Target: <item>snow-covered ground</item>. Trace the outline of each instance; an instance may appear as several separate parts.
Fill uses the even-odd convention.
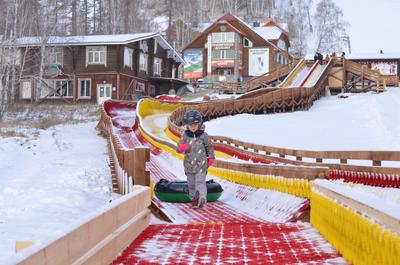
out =
[[[400,88],[389,88],[387,92],[379,94],[374,93],[358,94],[346,94],[348,98],[340,98],[336,96],[324,97],[314,103],[313,107],[308,111],[300,111],[289,113],[283,113],[271,115],[259,115],[243,114],[219,118],[206,123],[206,130],[211,135],[227,136],[236,139],[271,146],[296,149],[315,150],[400,150]]]
[[[0,138],[0,264],[8,264],[14,251],[16,241],[29,241],[42,242],[58,236],[63,229],[73,222],[107,203],[116,195],[112,194],[110,170],[107,163],[108,159],[107,142],[95,131],[96,121],[90,121],[86,118],[72,121],[62,125],[51,126],[45,130],[39,128],[13,127],[9,126],[15,118],[17,124],[21,123],[17,117],[7,117],[6,121],[8,131],[16,130],[14,137]],[[72,124],[80,120],[85,122]],[[21,112],[18,117],[25,115]]]

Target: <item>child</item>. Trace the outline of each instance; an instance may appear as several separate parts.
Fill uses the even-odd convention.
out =
[[[213,147],[207,133],[204,132],[205,127],[203,124],[202,116],[200,112],[196,110],[189,110],[184,113],[183,122],[187,127],[180,140],[177,146],[177,152],[184,153],[184,169],[188,181],[189,197],[192,201],[192,206],[196,208],[203,208],[206,202],[207,191],[206,182],[207,169],[213,164],[215,159]]]

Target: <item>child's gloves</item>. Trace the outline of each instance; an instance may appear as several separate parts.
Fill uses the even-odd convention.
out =
[[[185,152],[188,148],[189,150],[189,144],[187,143],[183,143],[179,145],[178,148],[178,152],[181,153]]]
[[[208,158],[207,157],[208,167],[211,167],[214,163],[215,159],[213,158]]]

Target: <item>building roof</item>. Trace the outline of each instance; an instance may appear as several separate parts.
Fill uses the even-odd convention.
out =
[[[45,38],[41,37],[27,37],[19,38],[15,40],[15,45],[18,47],[25,47],[40,46],[44,44],[47,46],[71,46],[94,45],[122,45],[127,44],[138,41],[151,38],[155,38],[160,46],[165,49],[174,50],[174,59],[179,62],[183,62],[183,60],[175,50],[164,38],[160,33],[154,32],[149,32],[147,33],[126,34],[106,35],[92,35],[70,36],[50,36]]]
[[[394,53],[356,53],[346,54],[346,58],[348,59],[357,60],[363,60],[390,59],[396,59],[396,60],[400,59],[400,54],[398,51],[397,53],[393,52]]]
[[[255,31],[266,40],[274,40],[279,39],[283,32],[282,31],[282,30],[275,26],[269,26],[267,27],[254,27],[253,30]]]
[[[204,33],[211,29],[214,25],[218,23],[225,22],[229,24],[231,24],[230,22],[234,21],[238,21],[248,28],[250,30],[254,32],[268,43],[274,47],[279,50],[282,50],[273,43],[272,44],[271,40],[275,40],[280,38],[281,34],[286,32],[278,26],[275,25],[277,25],[274,21],[273,23],[275,24],[271,25],[267,25],[263,27],[254,27],[245,21],[238,17],[230,13],[226,13],[221,17],[204,29],[202,33]],[[181,50],[184,50],[192,43],[200,37],[202,35],[199,35],[193,40],[188,44]]]

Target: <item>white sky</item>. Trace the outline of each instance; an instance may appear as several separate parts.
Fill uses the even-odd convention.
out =
[[[344,18],[350,23],[350,27],[346,30],[350,37],[352,53],[361,53],[366,52],[377,53],[381,49],[385,52],[400,52],[400,0],[333,0],[344,10]]]

